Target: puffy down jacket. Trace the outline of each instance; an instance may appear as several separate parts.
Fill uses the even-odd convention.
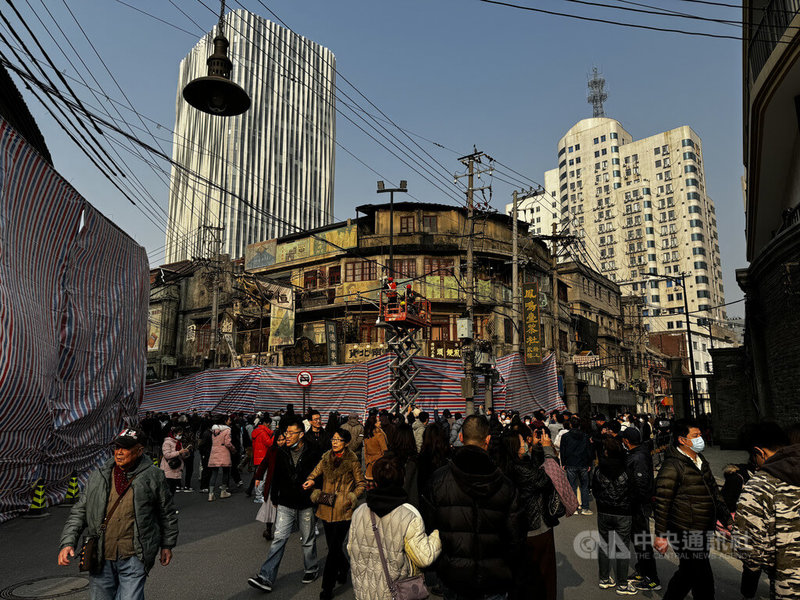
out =
[[[623,460],[616,461],[601,459],[598,468],[594,470],[592,478],[592,493],[597,504],[598,513],[626,516],[632,515],[633,486]]]
[[[670,446],[655,482],[654,510],[655,532],[659,537],[664,537],[669,532],[694,531],[712,531],[718,518],[723,524],[730,524],[732,520],[718,487],[707,460],[700,454],[701,468],[697,468],[693,461],[674,446]]]

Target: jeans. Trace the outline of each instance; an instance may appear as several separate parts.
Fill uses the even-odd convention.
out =
[[[630,554],[629,546],[631,537],[632,517],[615,515],[604,513],[598,513],[597,519],[600,542],[598,555],[599,571],[600,580],[607,580],[611,574],[611,569],[614,568],[614,581],[619,585],[627,585]]]
[[[580,486],[581,504],[581,509],[588,510],[591,497],[589,487],[589,470],[585,467],[573,467],[567,466],[565,469],[568,480],[575,494]]]
[[[329,522],[323,521],[323,525],[328,548],[328,552],[323,573],[321,588],[324,591],[332,591],[336,584],[337,577],[341,574],[346,574],[349,570],[349,563],[344,550],[344,543],[346,542],[351,522],[349,521],[343,521]]]
[[[143,600],[145,583],[147,575],[144,565],[136,556],[112,561],[106,559],[101,574],[90,576],[90,600]]]
[[[188,488],[192,487],[192,480],[194,472],[194,468],[195,454],[192,449],[184,460],[184,470],[183,474],[184,478],[184,486]]]
[[[211,473],[209,487],[209,493],[215,493],[217,485],[219,485],[221,490],[226,490],[230,471],[230,467],[211,467]]]
[[[304,573],[315,573],[318,569],[318,562],[317,558],[314,508],[310,507],[305,509],[293,509],[283,506],[278,506],[274,532],[274,538],[270,547],[267,557],[260,570],[259,575],[271,585],[275,582],[279,566],[283,556],[286,543],[292,533],[293,527],[297,522],[300,531],[304,562]]]

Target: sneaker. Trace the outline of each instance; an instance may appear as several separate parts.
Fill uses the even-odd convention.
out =
[[[203,488],[199,490],[201,494],[202,493],[208,493],[209,491],[209,489],[207,488]]]
[[[318,575],[318,571],[308,573],[304,573],[303,577],[301,581],[302,584],[309,584],[313,582],[317,579]]]
[[[631,583],[627,583],[624,585],[617,586],[615,591],[619,595],[634,595],[638,593],[638,589],[631,584]]]
[[[182,490],[185,492],[189,493],[194,491],[192,487],[186,487]]]
[[[581,512],[582,515],[593,515],[593,511],[592,511],[589,509],[582,509]]]
[[[628,581],[631,582],[639,582],[644,581],[645,577],[638,573],[634,573],[634,574],[628,577]]]
[[[208,502],[211,502],[215,500],[216,499],[214,493],[209,493],[208,496]]]
[[[265,592],[271,592],[272,588],[271,584],[264,579],[259,575],[248,579],[248,583],[250,586]]]
[[[616,584],[613,578],[610,577],[606,579],[601,579],[599,582],[599,587],[602,589],[607,589],[615,586]]]
[[[645,577],[640,581],[633,582],[634,587],[640,590],[648,590],[657,591],[663,589],[660,583],[649,578]]]
[[[226,490],[221,490],[219,497],[222,499],[231,497],[231,493],[230,493]]]

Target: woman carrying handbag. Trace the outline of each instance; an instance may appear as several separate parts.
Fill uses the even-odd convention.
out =
[[[439,557],[442,548],[438,530],[426,536],[424,523],[419,511],[408,502],[408,497],[403,488],[404,470],[395,458],[383,457],[373,465],[373,474],[376,487],[366,493],[366,502],[354,512],[347,545],[351,561],[351,573],[356,600],[420,600],[429,596],[422,580],[421,569],[430,565]]]
[[[303,486],[305,490],[313,488],[316,480],[321,477],[322,481],[321,489],[315,489],[311,495],[311,500],[319,505],[315,514],[323,523],[328,552],[323,573],[320,599],[327,600],[333,597],[333,589],[336,583],[345,584],[349,566],[343,547],[347,537],[353,513],[358,497],[364,493],[366,486],[359,459],[347,446],[351,439],[350,433],[346,429],[339,428],[334,430],[331,440],[332,449],[323,454],[322,459],[311,473]]]

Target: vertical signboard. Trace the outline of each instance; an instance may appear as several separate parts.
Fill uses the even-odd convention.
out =
[[[523,322],[524,346],[524,363],[527,365],[538,365],[542,364],[542,347],[538,282],[523,284]]]
[[[338,342],[336,332],[336,321],[325,321],[325,326],[326,338],[328,353],[328,365],[335,365],[339,364],[338,355]]]

